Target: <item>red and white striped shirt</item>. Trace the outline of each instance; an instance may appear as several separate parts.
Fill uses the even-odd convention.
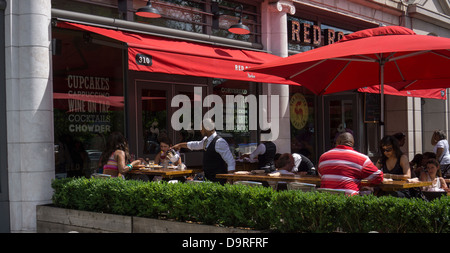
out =
[[[358,194],[361,187],[361,180],[367,180],[372,184],[378,184],[382,182],[383,178],[383,172],[377,168],[369,158],[369,157],[356,151],[352,147],[340,145],[335,148],[323,154],[319,160],[318,171],[321,178],[321,188],[343,189],[347,195],[354,195]]]

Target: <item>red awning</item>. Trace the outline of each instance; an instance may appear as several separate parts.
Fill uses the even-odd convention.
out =
[[[403,96],[417,97],[426,98],[441,99],[445,100],[446,98],[446,90],[444,89],[434,89],[412,90],[407,90],[399,91],[391,86],[385,84],[384,89],[384,94],[390,95]],[[380,94],[380,85],[373,85],[375,86],[360,88],[358,90],[359,92],[376,93]]]
[[[281,58],[281,57],[262,52],[229,48],[180,40],[171,39],[137,33],[108,29],[85,25],[60,21],[57,27],[81,30],[92,32],[120,41],[127,43],[128,47],[128,64],[130,70],[154,72],[182,75],[186,75],[258,82],[297,85],[299,84],[280,77],[266,74],[246,72],[242,70],[255,66]]]

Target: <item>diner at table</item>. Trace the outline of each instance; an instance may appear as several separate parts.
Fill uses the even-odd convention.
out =
[[[177,151],[169,149],[172,145],[172,142],[169,137],[163,136],[165,137],[160,138],[159,142],[160,148],[160,152],[156,155],[154,159],[154,163],[167,166],[171,163],[172,165],[177,166],[179,165],[182,166],[182,161],[180,155]]]
[[[388,136],[383,137],[379,144],[379,148],[381,156],[377,161],[376,166],[383,171],[385,178],[390,179],[405,179],[403,180],[411,179],[412,174],[408,158],[401,150],[397,139],[393,136],[388,135]],[[406,198],[417,197],[423,198],[423,194],[421,193],[420,188],[410,188],[408,189],[403,189],[396,191],[386,191],[379,189],[378,195],[387,195]]]
[[[99,164],[102,169],[102,173],[108,175],[112,177],[123,177],[128,172],[132,170],[133,166],[141,164],[142,160],[138,159],[138,160],[131,161],[131,157],[128,146],[128,142],[121,132],[114,132],[110,134],[105,147],[102,153],[100,159]]]
[[[245,171],[235,170],[236,162],[231,153],[226,141],[216,134],[213,121],[203,121],[201,132],[204,137],[202,140],[183,143],[179,143],[171,147],[171,139],[160,138],[161,151],[151,162],[143,159],[131,160],[131,156],[127,150],[127,142],[120,133],[110,135],[110,141],[104,153],[111,153],[111,156],[102,156],[102,166],[107,175],[111,177],[119,176],[125,179],[141,180],[141,177],[154,178],[171,182],[181,182],[192,181],[194,176],[198,172],[188,168],[181,162],[180,156],[176,149],[183,148],[204,150],[202,172],[205,176],[200,180],[232,184],[238,181],[244,181],[263,182],[263,186],[272,187],[276,190],[288,190],[287,184],[293,182],[311,184],[319,188],[338,189],[345,190],[347,195],[358,195],[362,189],[376,189],[371,192],[377,196],[390,195],[401,197],[396,192],[407,192],[442,188],[443,191],[449,192],[448,185],[444,179],[433,173],[438,166],[428,163],[420,178],[412,178],[406,173],[392,174],[393,169],[403,172],[402,161],[396,161],[394,169],[386,168],[390,173],[383,173],[382,168],[378,168],[367,156],[353,149],[354,140],[352,134],[347,132],[343,133],[337,137],[336,142],[337,146],[321,155],[318,164],[318,175],[314,173],[316,166],[309,160],[302,168],[299,163],[306,160],[304,156],[296,157],[300,154],[282,153],[275,153],[273,163],[276,171],[266,171],[264,167]],[[396,143],[386,136],[380,143],[380,147],[386,160],[384,166],[389,166],[388,158],[396,155]],[[411,194],[405,197],[418,197]],[[266,150],[272,151],[270,145]],[[377,164],[382,163],[382,157]]]
[[[432,182],[432,185],[423,187],[422,190],[425,192],[450,192],[450,190],[447,185],[446,182],[442,176],[439,162],[435,159],[429,159],[427,162],[426,167],[422,172],[420,176],[420,181],[427,181]]]
[[[354,139],[352,134],[348,132],[344,132],[339,135],[336,140],[336,147],[321,155],[320,159],[319,159],[318,172],[321,178],[321,188],[344,190],[346,195],[359,195],[361,188],[361,181],[366,180],[371,184],[376,185],[383,182],[383,172],[375,166],[368,156],[358,152],[353,149],[354,143]]]

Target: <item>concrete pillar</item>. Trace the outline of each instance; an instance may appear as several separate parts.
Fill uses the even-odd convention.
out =
[[[50,203],[52,194],[51,181],[54,177],[54,154],[52,82],[50,40],[51,42],[51,0],[22,0],[18,1],[8,0],[6,14],[6,78],[7,110],[8,176],[11,223],[11,232],[34,232],[36,228],[36,205]]]
[[[288,37],[287,14],[288,13],[292,15],[295,14],[295,5],[290,1],[280,0],[275,2],[266,0],[262,5],[262,39],[265,49],[275,55],[286,57],[288,56]],[[278,137],[274,142],[277,146],[277,152],[282,153],[291,152],[289,105],[289,85],[269,84],[264,84],[263,89],[263,94],[268,95],[279,95],[279,133]]]

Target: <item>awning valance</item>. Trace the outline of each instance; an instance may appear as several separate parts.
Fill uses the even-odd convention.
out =
[[[445,100],[446,98],[446,90],[444,89],[434,89],[412,90],[407,90],[399,91],[392,87],[393,86],[385,85],[384,88],[384,94],[390,95],[403,96],[416,97],[425,98],[440,99]],[[374,93],[380,94],[380,85],[373,85],[375,86],[360,88],[358,90],[359,92]]]
[[[281,58],[281,57],[263,52],[230,48],[219,46],[166,38],[130,32],[109,29],[62,21],[58,23],[58,27],[87,31],[95,33],[120,41],[127,43],[128,47],[128,68],[130,70],[165,73],[171,74],[218,78],[256,82],[272,83],[298,85],[300,84],[279,77],[265,74],[246,72],[242,70],[255,66]]]

